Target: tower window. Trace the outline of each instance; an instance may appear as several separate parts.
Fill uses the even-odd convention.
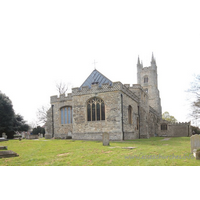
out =
[[[148,83],[148,77],[146,75],[144,78],[144,83]]]
[[[71,124],[72,122],[72,107],[66,106],[68,107],[62,107],[60,110],[61,120],[61,124]]]
[[[105,105],[103,100],[99,98],[95,98],[97,97],[90,99],[87,103],[87,121],[96,121],[105,120]]]
[[[143,90],[147,93],[148,93],[148,89]]]
[[[128,111],[128,123],[131,124],[132,124],[132,108],[129,104]]]

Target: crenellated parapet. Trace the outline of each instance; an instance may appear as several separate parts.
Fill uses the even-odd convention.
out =
[[[190,125],[192,123],[188,122],[180,122],[176,123],[171,123],[168,125],[179,126],[186,125]]]
[[[191,122],[171,122],[163,119],[159,122],[162,124],[168,124],[170,126],[180,126],[187,125],[191,125]],[[152,109],[151,106],[150,108]]]
[[[72,100],[72,93],[68,93],[67,96],[64,94],[59,96],[61,97],[59,97],[56,95],[50,97],[51,104],[52,103],[65,101],[69,101]]]

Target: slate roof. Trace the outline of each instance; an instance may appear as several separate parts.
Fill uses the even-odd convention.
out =
[[[108,84],[112,85],[112,81],[110,80],[98,71],[95,69],[89,76],[81,86],[80,88],[85,86],[89,86],[87,87],[91,88],[91,85],[95,83],[97,84],[98,82],[99,86],[100,86],[105,83],[110,83]]]

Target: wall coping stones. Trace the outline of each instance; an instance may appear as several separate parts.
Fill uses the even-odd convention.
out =
[[[130,90],[129,89],[126,85],[128,86],[129,84],[124,85],[120,82],[113,82],[113,83],[111,86],[109,83],[105,83],[100,86],[97,84],[92,85],[90,89],[88,86],[83,86],[82,88],[76,87],[77,88],[72,88],[72,93],[70,93],[66,95],[60,95],[60,97],[56,96],[58,95],[51,96],[51,103],[66,101],[68,101],[72,100],[73,96],[85,95],[87,94],[98,93],[102,93],[116,91],[121,91],[123,92],[131,98],[138,103],[139,101],[139,97]],[[141,88],[142,90],[142,87]]]

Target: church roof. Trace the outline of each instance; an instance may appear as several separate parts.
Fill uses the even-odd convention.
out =
[[[99,86],[100,86],[105,83],[107,83],[111,85],[112,85],[112,81],[110,80],[98,71],[95,69],[89,76],[81,86],[81,87],[88,86],[90,89],[91,87],[91,85],[95,84],[99,84]]]

